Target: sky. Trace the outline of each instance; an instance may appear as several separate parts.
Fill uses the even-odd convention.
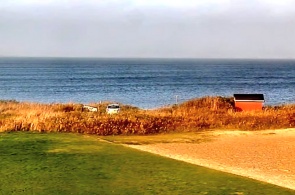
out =
[[[153,0],[0,0],[0,56],[58,57],[95,57],[176,58],[282,58],[295,59],[295,0]]]

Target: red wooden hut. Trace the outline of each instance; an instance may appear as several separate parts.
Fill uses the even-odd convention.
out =
[[[263,94],[234,94],[235,110],[238,111],[247,111],[258,110],[262,110],[263,106],[264,101],[265,102]]]

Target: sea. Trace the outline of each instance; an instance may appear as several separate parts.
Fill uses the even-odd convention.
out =
[[[101,58],[23,58],[1,57],[0,62],[0,100],[14,100],[22,102],[55,103],[79,103],[86,104],[107,101],[131,105],[144,109],[151,109],[179,103],[192,99],[207,96],[218,96],[231,97],[236,93],[261,93],[265,95],[265,105],[295,104],[295,60],[276,60],[226,59],[141,59]]]

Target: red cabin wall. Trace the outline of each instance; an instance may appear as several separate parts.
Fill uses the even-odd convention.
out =
[[[263,102],[235,102],[235,107],[236,111],[247,111],[258,110],[262,110],[263,106]]]

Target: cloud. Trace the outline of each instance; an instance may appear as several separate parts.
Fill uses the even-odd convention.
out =
[[[272,10],[276,11],[277,10],[289,12],[290,11],[294,11],[295,9],[294,4],[295,6],[295,1],[293,0],[259,0],[260,3],[266,6]]]
[[[295,43],[293,36],[295,32],[295,10],[294,1],[290,0],[275,1],[257,0],[238,0],[234,1],[226,0],[185,0],[179,1],[157,0],[107,0],[103,1],[93,0],[84,1],[78,0],[44,0],[40,1],[34,0],[14,0],[0,2],[0,55],[67,56],[126,57],[249,57],[295,57],[295,53],[292,48]]]

